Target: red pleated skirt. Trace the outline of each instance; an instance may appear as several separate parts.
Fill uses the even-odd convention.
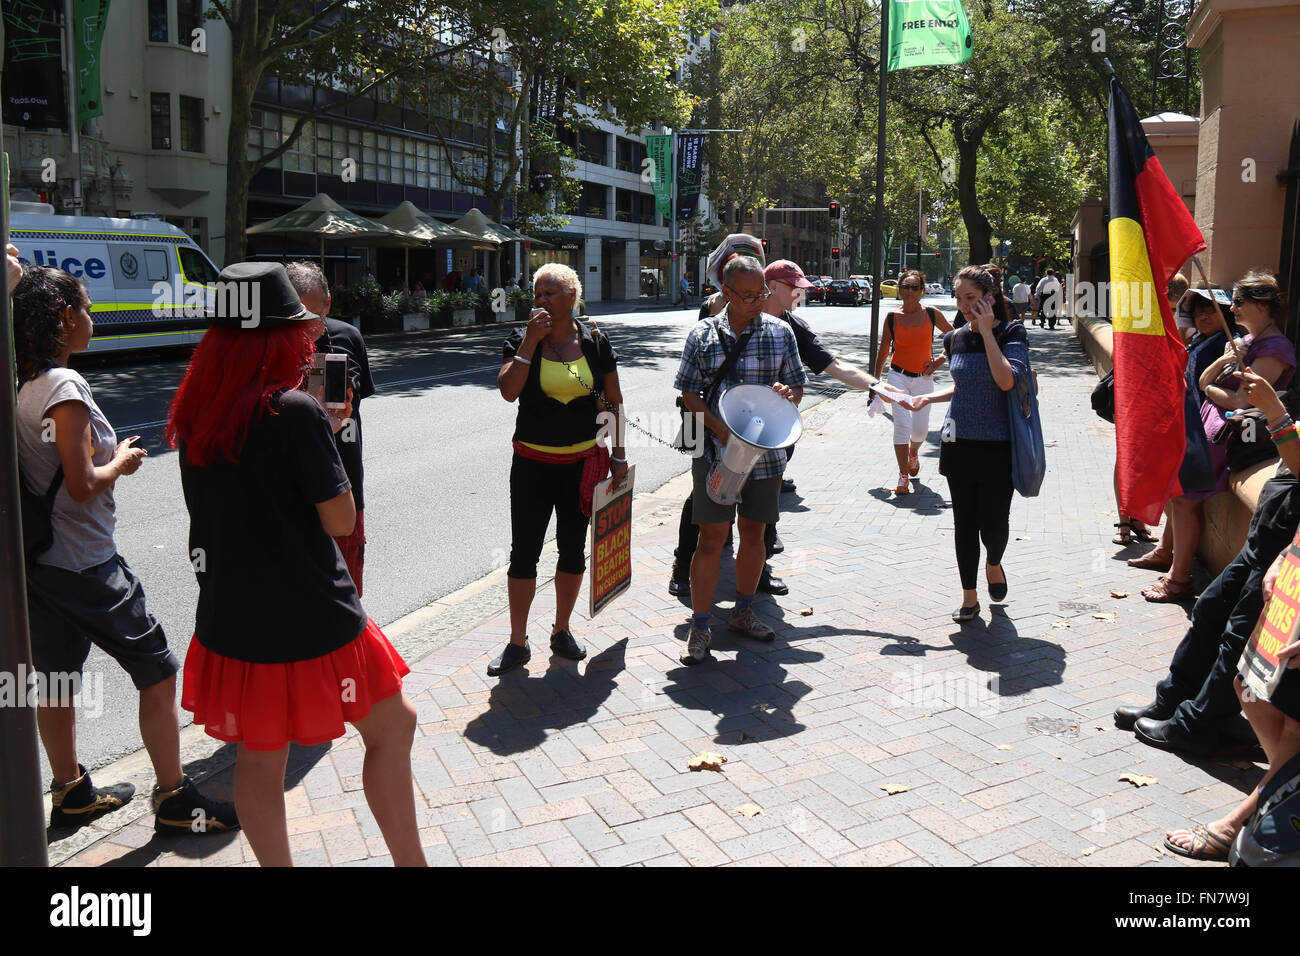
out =
[[[365,629],[355,640],[322,657],[290,663],[250,663],[229,658],[205,648],[196,638],[191,641],[184,666],[181,704],[212,737],[227,742],[239,742],[251,750],[278,751],[292,741],[308,746],[334,740],[345,734],[345,723],[364,719],[373,705],[401,691],[403,679],[411,670],[375,623],[368,618]]]

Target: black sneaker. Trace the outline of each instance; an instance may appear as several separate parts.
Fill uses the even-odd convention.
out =
[[[499,676],[528,663],[531,658],[531,651],[526,639],[523,646],[508,643],[504,651],[488,665],[487,672],[488,676]]]
[[[89,774],[83,766],[79,764],[80,777],[63,785],[52,781],[52,807],[50,821],[50,827],[81,827],[96,817],[120,808],[132,799],[136,788],[128,783],[121,783],[102,788],[94,788]]]
[[[552,652],[557,655],[575,661],[584,659],[587,655],[585,647],[577,641],[567,629],[559,631],[552,635],[550,642]]]
[[[182,833],[205,834],[227,832],[238,829],[240,825],[233,804],[205,797],[186,774],[180,786],[172,790],[162,791],[156,785],[152,791],[152,800],[155,813],[155,832],[182,834]]]
[[[690,571],[689,564],[683,568],[674,565],[668,588],[670,594],[677,597],[690,595]]]

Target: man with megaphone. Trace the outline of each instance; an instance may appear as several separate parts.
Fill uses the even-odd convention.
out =
[[[721,289],[726,305],[716,316],[701,320],[688,336],[674,387],[680,390],[687,410],[705,425],[703,445],[693,462],[692,516],[701,533],[690,571],[693,618],[686,645],[679,657],[683,664],[697,664],[708,658],[711,635],[709,624],[724,542],[738,503],[720,504],[707,492],[711,473],[716,484],[719,479],[718,465],[728,442],[737,439],[722,418],[722,395],[738,384],[769,386],[778,396],[796,404],[801,399],[806,378],[790,326],[763,313],[763,304],[771,294],[765,280],[763,263],[746,255],[736,255],[721,267]],[[755,457],[739,491],[737,528],[740,540],[736,555],[737,596],[728,627],[753,639],[766,642],[774,639],[774,631],[755,615],[752,605],[765,558],[764,528],[778,520],[780,485],[787,454],[780,446]]]

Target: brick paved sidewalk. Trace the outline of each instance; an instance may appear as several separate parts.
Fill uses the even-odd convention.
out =
[[[484,673],[510,631],[505,610],[413,664],[406,688],[421,717],[413,755],[420,823],[432,864],[857,865],[1172,865],[1186,862],[1161,850],[1165,830],[1226,813],[1260,776],[1257,768],[1219,764],[1196,766],[1139,744],[1110,721],[1116,703],[1146,701],[1187,624],[1183,608],[1144,603],[1138,591],[1151,577],[1122,563],[1135,553],[1111,545],[1113,432],[1092,414],[1087,398],[1095,379],[1068,331],[1031,330],[1050,458],[1042,497],[1013,503],[1008,603],[963,629],[948,617],[959,599],[945,481],[936,474],[938,412],[916,493],[897,501],[888,422],[867,417],[865,396],[852,393],[814,410],[789,472],[799,491],[783,497],[786,552],[773,561],[792,593],[757,603],[778,638],[767,646],[728,634],[723,621],[735,587],[726,555],[711,663],[687,669],[677,662],[689,611],[666,590],[685,478],[638,504],[633,588],[593,623],[577,617],[575,630],[592,655],[580,665],[546,657],[553,589],[540,587],[533,615],[533,664],[497,682]],[[299,865],[388,864],[389,858],[361,790],[361,739],[353,732],[332,745],[293,749],[287,795],[292,848]],[[139,798],[130,826],[104,817],[69,865],[246,865],[254,861],[244,836],[155,838]],[[705,749],[728,757],[722,772],[687,770],[687,759]],[[229,795],[231,772],[225,769],[205,786]],[[1141,789],[1117,778],[1129,772],[1157,778]],[[736,811],[747,803],[762,809],[751,818]]]

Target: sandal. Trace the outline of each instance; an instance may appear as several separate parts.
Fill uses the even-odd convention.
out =
[[[1135,524],[1132,529],[1133,538],[1140,543],[1156,543],[1159,539],[1151,533],[1149,526]]]
[[[1158,555],[1158,548],[1138,558],[1128,560],[1128,565],[1135,568],[1167,572],[1172,568],[1172,556],[1166,558]]]
[[[1191,578],[1179,582],[1166,573],[1157,582],[1142,591],[1143,596],[1147,601],[1155,603],[1177,603],[1193,596],[1193,584]]]
[[[898,482],[894,490],[895,495],[901,496],[907,494],[909,491],[909,479],[907,475],[900,474]]]
[[[1112,540],[1113,543],[1129,547],[1132,543],[1131,537],[1132,531],[1132,526],[1130,521],[1124,521],[1113,524],[1113,526],[1121,529]]]
[[[916,477],[919,473],[919,458],[917,454],[910,454],[908,460],[908,474],[912,477]]]
[[[1190,859],[1220,862],[1228,862],[1231,840],[1225,840],[1215,834],[1203,825],[1198,825],[1186,830],[1171,831],[1171,835],[1187,832],[1191,837],[1191,844],[1187,847],[1181,846],[1174,842],[1167,836],[1164,841],[1164,847],[1173,853]]]

